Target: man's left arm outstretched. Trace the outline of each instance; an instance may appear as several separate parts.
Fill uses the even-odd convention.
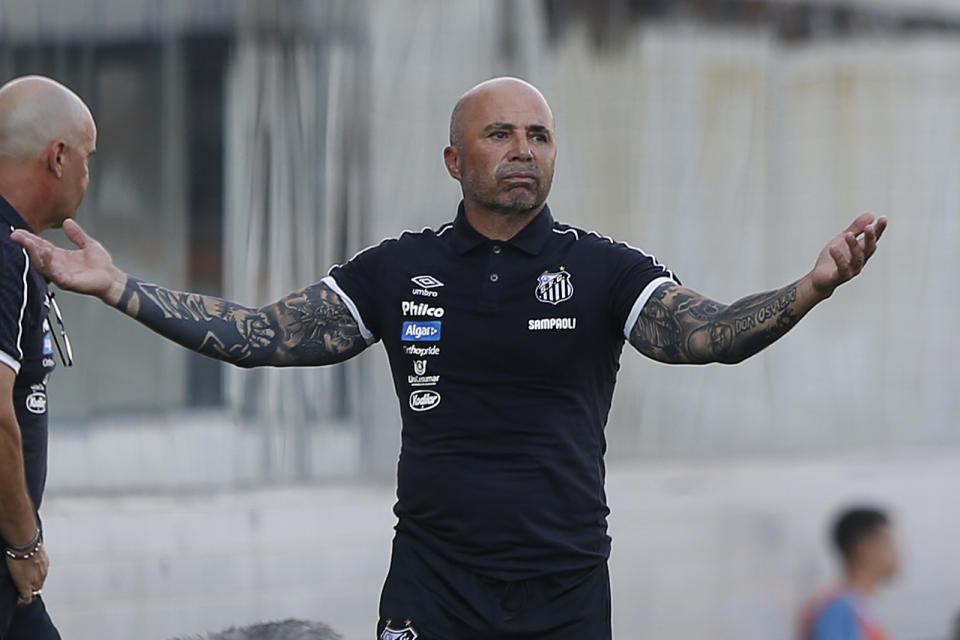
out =
[[[836,287],[859,274],[874,252],[887,223],[886,217],[875,220],[873,214],[862,214],[844,232],[833,238],[821,252],[813,269],[804,277],[780,289],[752,295],[728,305],[721,304],[677,284],[666,283],[657,288],[645,305],[629,334],[629,342],[644,355],[661,362],[672,364],[738,363],[770,345],[790,330],[813,306],[831,296]]]

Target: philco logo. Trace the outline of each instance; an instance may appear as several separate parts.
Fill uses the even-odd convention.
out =
[[[418,390],[412,392],[409,399],[409,405],[412,410],[418,412],[423,412],[431,410],[437,407],[441,401],[441,397],[438,392],[431,390]]]
[[[542,302],[557,305],[571,298],[574,292],[570,273],[565,271],[562,266],[560,271],[555,273],[546,272],[538,277],[538,282],[535,294],[537,299]]]
[[[441,340],[442,326],[442,322],[436,321],[424,322],[408,321],[403,323],[402,330],[401,340],[411,342],[430,341],[435,342]]]
[[[402,301],[402,313],[406,316],[424,316],[440,318],[444,316],[445,310],[441,307],[433,307],[426,303],[410,301]]]
[[[47,395],[43,392],[34,392],[27,396],[25,405],[28,411],[35,414],[44,414],[47,410]]]

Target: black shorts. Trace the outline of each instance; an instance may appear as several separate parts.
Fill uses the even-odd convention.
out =
[[[42,598],[35,598],[30,605],[23,607],[16,607],[17,595],[15,586],[7,575],[1,575],[0,580],[0,635],[0,640],[61,640],[61,636],[52,622],[45,608]]]
[[[479,576],[467,568],[449,562],[402,534],[396,534],[391,563],[381,598],[377,634],[377,640],[535,640],[539,639],[562,640],[610,640],[612,636],[609,574],[606,562],[589,569],[512,582]]]

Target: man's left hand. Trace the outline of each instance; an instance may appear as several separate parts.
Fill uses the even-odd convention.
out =
[[[846,230],[831,240],[820,254],[813,270],[810,274],[811,282],[816,291],[824,298],[829,297],[838,286],[858,275],[877,248],[877,244],[887,225],[887,220],[884,216],[877,219],[870,213],[864,213],[857,218]]]

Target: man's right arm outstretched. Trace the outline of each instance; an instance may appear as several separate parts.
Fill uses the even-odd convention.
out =
[[[322,282],[293,293],[272,304],[255,309],[210,296],[174,291],[129,276],[114,266],[108,252],[73,221],[68,219],[63,230],[80,249],[69,252],[25,231],[18,231],[10,236],[27,249],[35,268],[63,289],[96,296],[164,336],[191,350],[244,367],[321,365],[340,362],[354,356],[368,346],[354,317],[335,291]]]

